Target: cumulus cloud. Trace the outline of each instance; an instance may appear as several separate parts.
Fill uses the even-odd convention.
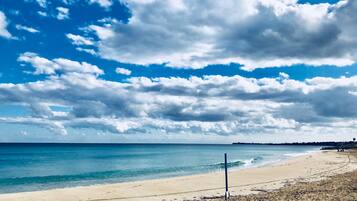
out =
[[[56,74],[56,72],[66,73],[70,72],[87,73],[100,75],[105,73],[100,69],[100,68],[94,65],[90,64],[86,62],[79,62],[66,59],[62,58],[58,58],[51,60],[41,57],[38,55],[34,53],[28,52],[21,54],[18,59],[19,62],[27,63],[31,64],[31,66],[35,68],[34,74],[45,74],[49,75]]]
[[[127,24],[118,22],[112,23],[111,26],[92,25],[87,28],[95,32],[100,40],[98,44],[99,55],[104,58],[122,62],[146,65],[153,64],[165,64],[172,67],[201,68],[211,64],[221,64],[238,63],[243,65],[243,69],[250,70],[257,68],[299,64],[344,66],[353,64],[357,58],[356,21],[352,19],[357,9],[357,1],[342,1],[336,4],[323,3],[317,4],[302,4],[295,0],[274,0],[270,1],[256,0],[248,0],[208,1],[203,2],[184,0],[166,1],[154,0],[150,1],[122,0],[130,9],[132,16]]]
[[[69,19],[69,9],[67,8],[61,7],[57,7],[56,9],[58,12],[56,17],[58,20],[62,20]]]
[[[110,23],[108,27],[108,25],[106,26],[91,25],[86,29],[89,30],[94,31],[98,37],[99,39],[104,40],[114,37],[115,35],[114,31],[111,29],[111,25]]]
[[[0,117],[0,122],[10,123],[17,124],[33,125],[40,126],[46,128],[52,132],[56,134],[63,135],[67,135],[67,130],[66,130],[61,122],[51,121],[53,120],[48,120],[41,118],[32,118],[24,117],[14,118],[8,117],[6,118]]]
[[[118,74],[127,75],[131,75],[131,71],[129,69],[123,68],[117,67],[119,68],[116,68],[115,72]]]
[[[15,26],[17,30],[22,30],[26,31],[30,33],[39,33],[40,31],[36,29],[31,27],[25,26],[18,24]]]
[[[27,107],[32,111],[32,115],[28,117],[2,117],[1,122],[20,124],[21,123],[38,125],[61,134],[66,134],[68,128],[92,128],[115,133],[183,133],[225,135],[291,133],[305,133],[332,132],[336,129],[350,131],[355,130],[354,124],[357,120],[357,97],[355,93],[357,89],[357,77],[326,78],[318,77],[301,81],[293,80],[285,75],[275,78],[263,78],[259,79],[236,76],[229,77],[223,76],[213,76],[182,78],[156,78],[134,77],[122,82],[107,81],[97,76],[100,72],[95,66],[65,59],[47,59],[33,53],[25,53],[19,57],[19,62],[25,62],[33,66],[38,74],[50,74],[45,80],[19,84],[0,84],[0,103],[20,104]],[[59,114],[51,108],[58,105],[68,108],[68,112]]]
[[[7,21],[6,17],[4,13],[0,11],[0,37],[4,37],[5,38],[10,39],[12,36],[8,30],[7,29],[8,22]]]

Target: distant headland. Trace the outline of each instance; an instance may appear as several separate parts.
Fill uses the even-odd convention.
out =
[[[351,141],[337,142],[333,141],[325,142],[303,142],[283,143],[257,143],[251,142],[253,143],[245,142],[234,142],[231,144],[236,145],[278,145],[297,146],[319,146],[323,147],[320,149],[324,150],[328,150],[337,149],[337,150],[344,149],[352,149],[357,148],[357,145],[356,138],[352,138],[354,139]]]
[[[246,142],[234,142],[231,144],[238,145],[302,145],[306,146],[306,145],[323,146],[335,146],[340,143],[347,143],[345,142],[336,142],[332,141],[330,142],[301,142],[283,143],[264,143]]]

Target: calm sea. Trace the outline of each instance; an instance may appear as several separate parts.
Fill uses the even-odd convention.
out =
[[[0,193],[18,192],[87,185],[120,182],[186,175],[219,171],[223,169],[223,154],[228,152],[229,168],[246,168],[286,159],[290,157],[319,149],[319,147],[307,146],[245,145],[204,145],[182,144],[0,144]]]

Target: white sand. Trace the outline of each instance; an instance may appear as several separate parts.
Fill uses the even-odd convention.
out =
[[[94,201],[119,200],[133,200],[137,201],[148,200],[178,200],[193,199],[202,197],[221,196],[224,194],[224,172],[206,174],[142,181],[113,184],[99,185],[49,190],[32,192],[5,194],[0,195],[0,201],[4,200],[9,201]],[[331,151],[323,151],[297,157],[281,162],[260,167],[231,171],[229,173],[229,182],[231,194],[243,194],[256,193],[260,191],[267,191],[279,188],[288,183],[293,183],[297,181],[304,181],[319,180],[329,176],[350,171],[357,169],[357,164],[354,158],[350,157],[348,153],[339,153]]]

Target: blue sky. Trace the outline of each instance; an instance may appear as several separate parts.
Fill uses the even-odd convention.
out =
[[[83,142],[186,142],[229,143],[233,141],[317,141],[350,139],[355,131],[357,90],[356,65],[357,54],[356,3],[352,1],[288,0],[260,1],[229,0],[224,2],[210,1],[203,3],[181,0],[162,1],[108,0],[29,0],[19,1],[3,0],[0,4],[0,121],[1,141],[42,142],[46,141]]]

